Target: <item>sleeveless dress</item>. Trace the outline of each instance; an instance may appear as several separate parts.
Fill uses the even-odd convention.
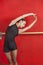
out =
[[[8,26],[8,27],[6,31],[4,42],[4,52],[7,52],[17,49],[16,42],[15,44],[15,39],[14,39],[18,34],[18,29],[16,24],[15,24],[11,26]]]

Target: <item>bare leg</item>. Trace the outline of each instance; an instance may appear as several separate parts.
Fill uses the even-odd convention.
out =
[[[9,65],[13,65],[11,57],[10,52],[9,52],[5,53],[5,54],[8,60],[9,64]]]
[[[13,58],[14,64],[14,65],[18,65],[17,60],[17,50],[18,49],[12,51]]]

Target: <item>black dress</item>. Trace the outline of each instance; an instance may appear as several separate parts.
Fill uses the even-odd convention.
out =
[[[6,31],[4,43],[4,52],[7,52],[17,49],[17,47],[14,39],[18,34],[18,29],[16,24],[15,24],[11,26],[8,26],[7,30]]]

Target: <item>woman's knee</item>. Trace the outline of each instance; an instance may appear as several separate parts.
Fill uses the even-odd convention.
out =
[[[17,59],[14,55],[13,57],[13,62],[16,63],[17,61]]]
[[[14,63],[17,63],[17,50],[18,49],[12,51],[12,59]]]
[[[10,53],[10,52],[6,53],[5,54],[9,63],[10,64],[12,64],[12,59]]]
[[[7,60],[9,61],[7,62],[12,63],[12,60],[10,59]]]

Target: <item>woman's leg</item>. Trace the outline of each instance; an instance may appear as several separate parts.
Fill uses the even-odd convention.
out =
[[[13,50],[12,53],[14,64],[14,65],[18,65],[17,60],[17,49],[15,50]]]
[[[5,54],[8,60],[9,64],[9,65],[13,65],[11,57],[10,52],[6,52]]]

